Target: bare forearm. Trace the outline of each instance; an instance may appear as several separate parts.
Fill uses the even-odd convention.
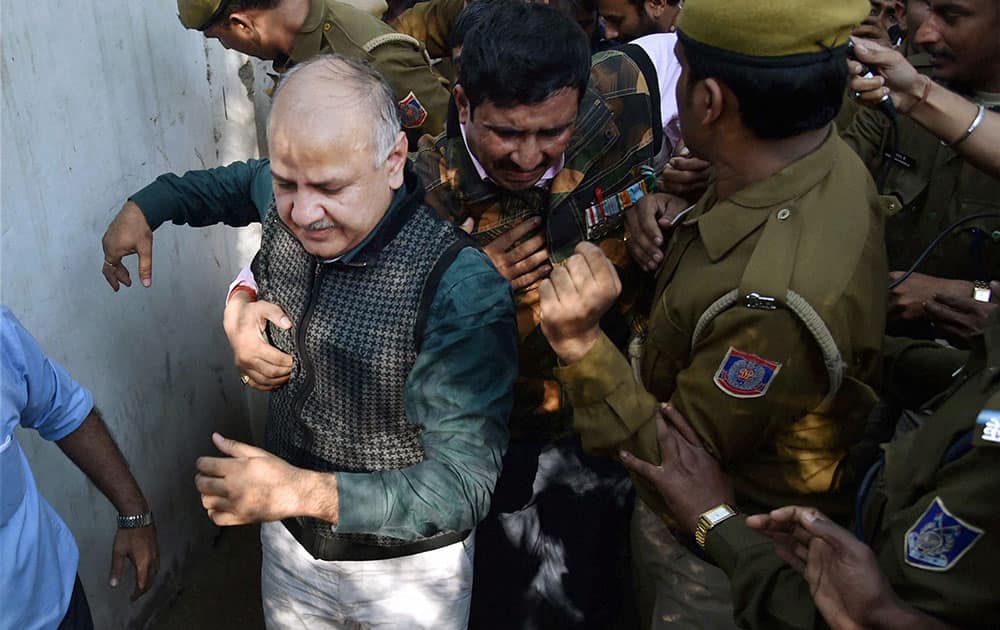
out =
[[[95,407],[78,428],[57,443],[70,460],[84,473],[122,514],[140,514],[148,511],[148,504],[121,453]]]
[[[953,142],[963,136],[978,113],[978,106],[970,101],[940,85],[932,82],[928,90],[926,99],[913,108],[908,114],[913,120],[946,142]],[[1000,115],[987,111],[983,120],[974,133],[955,146],[953,149],[978,168],[995,177],[1000,177]],[[918,81],[921,91],[924,83]]]

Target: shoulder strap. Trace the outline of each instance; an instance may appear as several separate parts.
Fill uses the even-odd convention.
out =
[[[738,288],[730,291],[711,304],[699,318],[692,336],[690,350],[692,354],[695,345],[715,317],[743,300],[743,307],[764,310],[788,309],[798,318],[816,341],[821,352],[828,375],[828,392],[818,408],[823,409],[832,403],[842,384],[846,367],[832,334],[820,316],[804,297],[789,289],[801,230],[801,219],[793,204],[789,204],[770,217],[745,269]]]
[[[411,44],[417,49],[421,49],[421,43],[410,35],[396,32],[380,34],[369,40],[362,45],[362,49],[367,53],[371,53],[375,49],[387,43],[394,42],[399,42]]]

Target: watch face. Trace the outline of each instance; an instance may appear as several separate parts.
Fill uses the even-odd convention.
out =
[[[705,513],[705,517],[712,525],[721,519],[734,513],[727,505],[721,505]]]

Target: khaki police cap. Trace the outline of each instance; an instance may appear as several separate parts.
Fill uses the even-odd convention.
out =
[[[749,57],[775,58],[821,52],[846,44],[851,31],[870,13],[870,0],[687,0],[681,12],[677,27],[684,37],[710,47]]]
[[[223,7],[225,0],[177,0],[178,16],[184,27],[190,29],[201,30],[208,26],[219,13]]]

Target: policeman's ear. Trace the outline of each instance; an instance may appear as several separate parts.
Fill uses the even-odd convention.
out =
[[[385,166],[391,190],[397,190],[403,185],[405,165],[408,157],[408,143],[407,138],[404,132],[400,131],[397,135],[395,143],[386,159]]]
[[[253,39],[257,30],[251,15],[238,11],[231,14],[228,19],[228,27],[231,32],[247,39]]]
[[[701,125],[709,126],[717,122],[722,115],[727,104],[727,97],[731,97],[732,93],[726,90],[720,82],[713,78],[708,78],[696,83],[696,92],[694,101],[697,108],[696,113],[701,119]]]
[[[907,4],[902,0],[895,0],[894,9],[895,7],[895,14],[897,18],[897,22],[900,28],[904,33],[908,33],[908,28],[906,16],[907,16]]]
[[[452,91],[458,114],[459,120],[463,125],[467,125],[472,118],[472,111],[471,104],[463,88],[460,84],[456,84]]]

